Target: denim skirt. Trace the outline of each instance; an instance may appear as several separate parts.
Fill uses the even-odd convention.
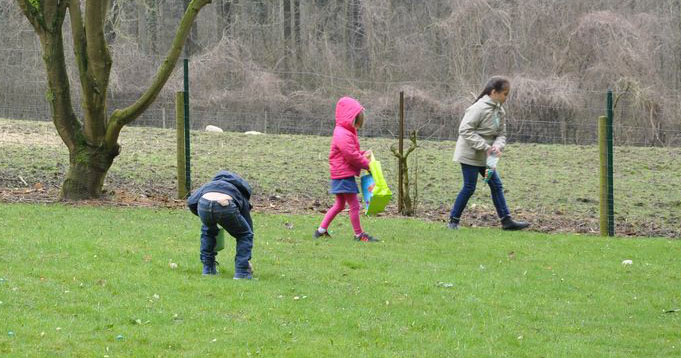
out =
[[[331,179],[330,183],[330,187],[331,187],[329,192],[332,194],[359,193],[358,187],[354,176],[345,178],[337,179]]]

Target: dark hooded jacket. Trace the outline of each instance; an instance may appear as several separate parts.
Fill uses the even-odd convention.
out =
[[[235,203],[239,209],[241,214],[246,219],[253,232],[253,226],[250,214],[251,204],[249,202],[252,190],[248,183],[238,175],[228,171],[222,170],[216,174],[212,181],[205,184],[193,192],[191,196],[187,199],[187,204],[190,210],[193,214],[198,215],[198,203],[200,199],[205,193],[212,192],[217,192],[226,194],[232,197]]]

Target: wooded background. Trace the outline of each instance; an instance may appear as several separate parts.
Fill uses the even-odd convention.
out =
[[[460,118],[491,75],[502,74],[511,78],[513,87],[508,104],[510,139],[516,141],[569,144],[591,144],[597,137],[596,118],[605,113],[605,91],[612,87],[618,100],[615,115],[615,144],[681,146],[681,0],[457,0],[370,0],[215,0],[200,13],[185,50],[190,62],[190,81],[193,128],[214,124],[228,130],[329,135],[333,129],[333,105],[341,95],[355,96],[367,107],[368,121],[364,136],[390,136],[397,131],[398,93],[405,91],[408,130],[418,129],[420,138],[455,139]],[[109,0],[108,39],[114,61],[111,80],[109,111],[130,104],[145,90],[163,59],[188,0]],[[0,117],[49,120],[44,69],[37,37],[13,0],[0,0]],[[173,127],[175,92],[183,89],[180,65],[156,102],[135,124]],[[75,64],[71,61],[72,82],[77,78]],[[67,46],[71,46],[70,33],[65,31]],[[78,99],[79,86],[70,87]]]

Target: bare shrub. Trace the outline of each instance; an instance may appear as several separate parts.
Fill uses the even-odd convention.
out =
[[[664,113],[665,101],[657,92],[653,87],[643,87],[640,82],[632,78],[622,78],[614,84],[614,92],[619,94],[618,98],[623,100],[614,102],[618,120],[628,124],[625,126],[619,126],[617,136],[622,142],[635,143],[641,145],[666,145],[670,139],[663,130],[664,126]]]
[[[255,61],[254,56],[248,48],[227,37],[223,37],[219,43],[207,52],[192,58],[192,69],[190,73],[190,83],[197,84],[195,103],[197,105],[210,106],[222,109],[233,108],[234,103],[240,103],[244,106],[249,107],[257,104],[258,108],[285,102],[286,98],[283,94],[283,81],[277,76],[267,71]],[[182,88],[182,71],[176,71],[170,81],[170,87]]]
[[[569,73],[576,77],[577,82],[580,87],[594,89],[602,89],[604,83],[611,84],[623,77],[632,77],[647,76],[652,66],[652,61],[648,46],[649,38],[623,16],[609,11],[599,11],[582,16],[576,28],[570,35],[562,62],[557,71],[559,75]]]
[[[583,143],[593,139],[593,134],[574,116],[583,102],[571,89],[575,85],[566,77],[557,77],[538,79],[521,76],[517,76],[512,79],[512,92],[507,107],[509,111],[508,120],[509,137],[515,141],[549,143],[559,142],[564,144],[571,143]]]

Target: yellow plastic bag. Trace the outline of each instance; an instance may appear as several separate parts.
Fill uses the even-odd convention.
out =
[[[392,194],[384,178],[380,162],[376,160],[372,154],[370,158],[369,173],[361,177],[361,184],[363,200],[365,207],[365,211],[366,215],[374,215],[383,212],[391,198]]]

